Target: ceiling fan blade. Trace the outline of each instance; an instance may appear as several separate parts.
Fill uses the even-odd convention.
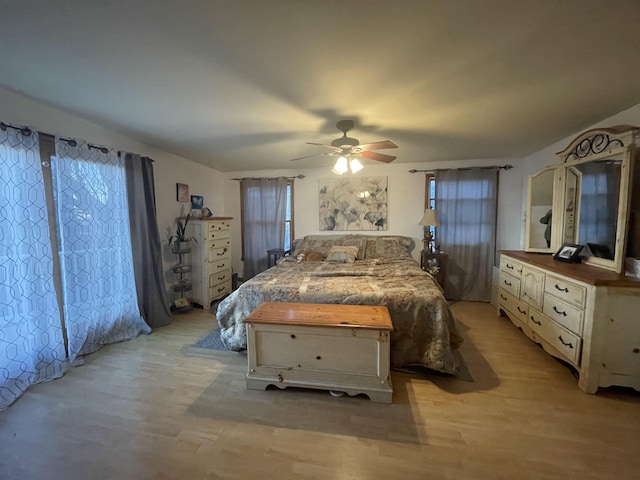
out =
[[[388,140],[384,140],[386,141],[380,141],[372,143],[360,145],[360,149],[361,148],[366,151],[367,150],[376,150],[385,149],[398,148],[398,146],[394,143]]]
[[[396,159],[396,158],[397,157],[388,155],[375,152],[368,151],[364,151],[361,155],[362,157],[386,163],[389,163]]]
[[[334,152],[324,152],[322,153],[314,154],[300,157],[289,160],[291,161],[295,161],[309,158],[323,156],[330,156],[334,155]]]
[[[335,152],[340,152],[343,150],[339,147],[333,146],[333,145],[317,143],[313,142],[306,142],[307,144],[312,145],[320,146],[325,147]]]

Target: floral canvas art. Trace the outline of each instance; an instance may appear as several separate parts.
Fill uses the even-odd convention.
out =
[[[319,180],[319,230],[324,231],[382,231],[387,230],[387,203],[388,199],[387,182],[387,177],[357,177]]]

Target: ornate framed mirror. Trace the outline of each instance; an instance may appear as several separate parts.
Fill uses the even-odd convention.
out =
[[[636,145],[640,132],[638,127],[620,126],[610,128],[589,130],[574,139],[566,149],[557,153],[562,161],[560,179],[562,197],[560,215],[555,215],[553,227],[559,230],[561,237],[561,243],[571,243],[583,245],[584,249],[582,255],[585,263],[618,272],[622,271],[625,258],[632,190],[633,167]]]

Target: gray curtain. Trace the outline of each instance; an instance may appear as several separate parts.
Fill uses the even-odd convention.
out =
[[[172,321],[168,299],[166,298],[162,267],[161,246],[156,214],[153,162],[151,159],[136,154],[126,153],[125,158],[126,176],[135,282],[140,312],[146,323],[153,328],[168,325]]]
[[[268,268],[267,250],[274,248],[283,248],[285,234],[286,196],[287,178],[283,177],[273,178],[247,179],[241,181],[241,192],[243,204],[243,239],[244,265],[243,276],[247,280]]]
[[[486,302],[491,301],[492,271],[495,260],[495,244],[498,174],[498,169],[465,169],[436,171],[435,177],[436,191],[436,207],[441,226],[437,227],[437,238],[444,253],[448,254],[447,274],[444,287],[446,297],[452,300],[481,301]]]

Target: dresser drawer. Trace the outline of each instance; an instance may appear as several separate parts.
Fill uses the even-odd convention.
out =
[[[206,230],[207,234],[212,232],[221,231],[226,231],[230,230],[230,220],[212,220],[206,222]]]
[[[543,313],[553,320],[569,330],[580,336],[582,333],[583,311],[572,306],[550,295],[545,295],[543,303]]]
[[[528,308],[527,304],[521,301],[507,291],[501,288],[499,294],[499,302],[501,307],[508,311],[511,316],[522,324],[527,324]]]
[[[556,297],[569,304],[577,307],[583,309],[585,305],[586,295],[587,291],[585,287],[569,281],[560,278],[553,275],[548,274],[545,284],[545,292]]]
[[[209,230],[206,234],[206,238],[207,240],[228,239],[230,236],[230,230]]]
[[[209,288],[209,298],[214,300],[219,298],[232,292],[232,283],[230,278],[228,281],[219,284]]]
[[[500,271],[499,280],[499,286],[511,294],[516,297],[520,297],[520,279],[503,271]]]
[[[225,258],[219,259],[218,260],[214,259],[209,259],[208,266],[207,270],[209,274],[212,274],[220,271],[227,270],[231,270],[231,261],[229,257]]]
[[[210,250],[207,254],[206,260],[209,262],[215,262],[219,260],[230,258],[230,248],[219,248]]]
[[[532,309],[529,313],[529,325],[533,332],[547,342],[552,346],[574,365],[578,365],[580,357],[581,343],[580,337],[555,322],[546,316]]]
[[[207,250],[211,251],[211,250],[230,247],[231,242],[229,237],[225,238],[223,238],[212,240],[208,240],[207,243]]]
[[[519,278],[522,272],[523,267],[521,263],[513,260],[509,257],[502,255],[500,262],[500,268],[501,270]]]
[[[227,269],[214,273],[209,276],[209,287],[213,287],[219,284],[227,281],[231,279],[231,270]]]

